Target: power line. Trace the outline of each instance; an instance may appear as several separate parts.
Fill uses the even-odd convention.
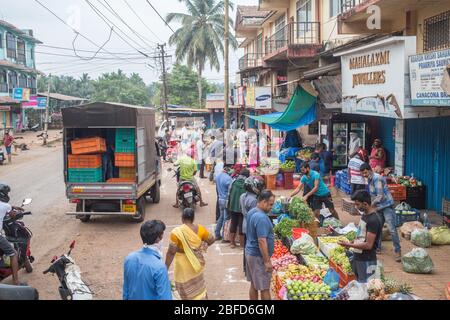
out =
[[[167,22],[161,15],[155,7],[151,4],[149,0],[146,0],[146,1],[157,14],[160,18],[165,24],[173,33],[174,35],[175,33],[175,32]]]
[[[75,55],[71,55],[55,53],[44,52],[38,51],[34,51],[37,53],[46,55],[57,56],[65,57],[69,57],[73,58],[78,56]],[[123,60],[123,58],[113,58],[99,57],[95,57],[89,60]],[[143,57],[141,56],[137,56],[133,57],[128,57],[125,59],[143,59],[152,58],[149,56]]]
[[[127,28],[131,30],[132,33],[136,35],[139,39],[151,47],[155,44],[157,43],[153,41],[148,39],[145,37],[139,34],[136,30],[129,26],[129,24],[125,21],[122,18],[113,8],[109,3],[105,0],[104,1],[107,6],[106,6],[99,0],[97,1],[110,12],[118,18],[123,24],[127,26]],[[153,44],[149,44],[150,41]],[[109,10],[108,8],[109,6]]]
[[[92,40],[76,30],[76,29],[71,26],[54,12],[40,1],[38,0],[33,0],[36,2],[50,13],[55,17],[61,22],[68,27],[76,34],[87,40],[89,42],[94,45],[101,50],[113,56],[118,57],[118,56],[101,47]],[[125,58],[118,58],[125,61],[129,61],[130,63],[139,64],[141,64],[132,61]]]
[[[141,22],[155,37],[162,42],[163,42],[159,36],[149,27],[148,26],[142,19],[138,14],[131,6],[128,2],[129,1],[125,0],[124,1],[126,4],[134,14]]]
[[[109,19],[96,7],[88,0],[84,0],[91,8],[94,12],[98,16],[104,21],[106,25],[111,28],[114,26],[132,41],[138,45],[139,46],[141,45],[138,43],[130,37],[124,32],[115,24]],[[114,33],[120,37],[123,41],[142,55],[147,57],[148,55],[135,47],[117,32],[113,29],[112,29]]]
[[[47,45],[42,44],[38,44],[38,46],[43,47],[54,49],[69,51],[73,51],[73,48],[63,47]],[[113,54],[122,55],[131,55],[135,56],[138,54],[134,53],[135,50],[131,50],[127,52],[117,52]],[[91,50],[87,50],[77,49],[78,52],[95,53],[96,51]],[[131,51],[133,51],[134,52],[132,54]]]

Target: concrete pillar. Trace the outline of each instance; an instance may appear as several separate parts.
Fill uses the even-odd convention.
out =
[[[395,125],[395,174],[403,177],[405,170],[405,120],[397,119]]]

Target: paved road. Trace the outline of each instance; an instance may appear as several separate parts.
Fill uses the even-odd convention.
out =
[[[21,270],[21,280],[26,281],[39,290],[41,299],[59,299],[57,288],[59,283],[56,278],[42,273],[48,266],[53,256],[58,255],[66,251],[71,240],[75,239],[77,243],[73,256],[83,272],[83,276],[91,286],[96,299],[122,299],[122,268],[124,257],[130,252],[140,247],[139,225],[124,217],[94,217],[89,223],[84,224],[72,217],[64,216],[65,212],[74,209],[65,197],[63,177],[62,148],[60,143],[55,147],[47,148],[36,146],[29,151],[14,158],[14,164],[9,166],[0,166],[0,180],[8,183],[12,189],[12,203],[20,203],[23,198],[31,197],[34,201],[29,208],[33,213],[33,217],[26,217],[25,222],[33,232],[32,252],[36,259],[34,272],[30,275]],[[230,249],[227,245],[218,243],[212,246],[208,251],[205,275],[210,299],[247,299],[249,286],[242,274],[242,251],[238,249]],[[173,208],[175,180],[170,173],[163,176],[163,184],[160,204],[147,204],[147,219],[159,219],[164,221],[168,227],[165,234],[164,245],[168,246],[168,235],[173,228],[181,223],[181,212]],[[215,215],[215,195],[214,188],[208,181],[202,180],[201,186],[206,199],[210,206],[197,209],[197,222],[206,226],[212,231]]]

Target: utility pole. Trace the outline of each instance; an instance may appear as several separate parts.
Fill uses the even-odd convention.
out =
[[[51,85],[51,74],[49,75],[48,84],[48,88],[47,93],[48,93],[47,97],[45,115],[44,127],[43,144],[44,146],[47,145],[48,133],[49,112],[50,91]]]
[[[225,0],[225,19],[224,42],[225,47],[224,54],[224,58],[225,62],[224,69],[225,73],[224,90],[225,101],[224,118],[224,128],[226,131],[229,127],[229,0]]]
[[[165,62],[166,55],[165,52],[165,45],[167,44],[163,44],[159,45],[158,43],[158,47],[160,51],[160,56],[162,63],[162,72],[163,92],[163,104],[166,123],[167,129],[170,129],[169,118],[168,112],[167,89],[167,78]]]

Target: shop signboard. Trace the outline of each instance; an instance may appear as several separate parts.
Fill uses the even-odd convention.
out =
[[[272,96],[271,87],[269,86],[265,86],[263,87],[255,87],[255,109],[272,109]]]
[[[403,119],[405,114],[405,106],[410,106],[409,85],[409,76],[408,57],[416,53],[416,37],[391,37],[390,38],[344,52],[335,55],[341,56],[342,74],[342,112],[346,113],[367,115]]]
[[[35,95],[31,96],[30,95],[29,101],[22,102],[22,107],[26,109],[31,108],[33,108],[37,107],[38,103],[37,100],[39,98]]]
[[[38,99],[37,97],[37,108],[39,108],[39,109],[43,108],[45,109],[47,105],[47,98],[43,97],[39,97]]]
[[[255,107],[255,87],[251,86],[250,86],[246,88],[246,100],[245,102],[247,107]]]
[[[23,101],[29,101],[30,99],[30,89],[26,88],[14,88],[13,91],[13,98],[14,100]]]
[[[11,106],[0,105],[0,111],[5,111],[7,112],[11,110]]]
[[[450,62],[450,50],[443,50],[441,51],[429,52],[424,54],[416,55],[410,57],[410,70],[411,92],[411,104],[414,106],[432,106],[439,107],[444,106],[446,107],[450,105],[450,96],[441,86],[444,74]]]

